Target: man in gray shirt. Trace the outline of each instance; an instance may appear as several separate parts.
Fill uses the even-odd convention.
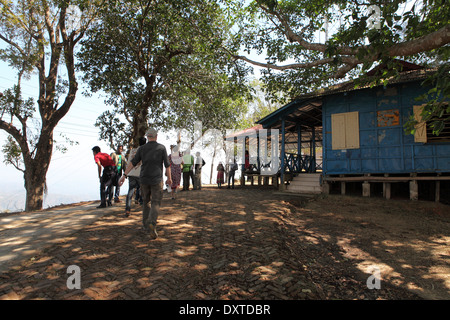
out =
[[[166,169],[165,174],[168,184],[172,185],[171,176],[171,171],[167,153],[165,146],[157,142],[157,131],[154,129],[149,129],[146,134],[148,142],[139,148],[135,156],[128,165],[124,173],[119,181],[119,185],[123,184],[129,172],[142,160],[140,177],[141,191],[143,199],[143,221],[144,231],[148,232],[153,239],[157,239],[156,225],[163,194],[163,164]]]

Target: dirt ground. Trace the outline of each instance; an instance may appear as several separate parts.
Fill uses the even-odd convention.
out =
[[[361,271],[365,273],[361,278],[365,278],[367,273],[374,275],[377,268],[380,272],[382,288],[384,283],[406,289],[404,296],[397,294],[396,299],[413,299],[409,292],[415,293],[422,299],[450,299],[450,206],[424,201],[396,200],[388,200],[376,198],[365,198],[357,196],[320,195],[305,203],[298,200],[285,200],[291,210],[283,215],[282,229],[287,235],[289,246],[292,250],[301,250],[303,254],[309,256],[312,263],[311,268],[317,268],[321,272],[315,272],[317,279],[316,284],[323,289],[323,298],[334,287],[346,288],[349,292],[354,290],[357,286],[353,281],[358,279],[358,272],[344,287],[340,280],[347,282],[348,272]],[[363,294],[358,298],[364,298]]]
[[[109,214],[60,241],[32,259],[0,275],[0,299],[197,299],[226,300],[257,299],[296,300],[311,299],[326,300],[377,299],[392,300],[415,299],[450,299],[450,206],[423,201],[393,200],[335,195],[303,196],[283,194],[267,187],[247,186],[233,190],[207,187],[199,191],[180,192],[175,201],[165,194],[158,224],[159,238],[153,241],[140,231],[141,221],[140,207],[134,206],[130,218],[124,218],[122,205],[114,205]],[[82,290],[68,290],[66,286],[67,265],[79,265],[82,272]]]

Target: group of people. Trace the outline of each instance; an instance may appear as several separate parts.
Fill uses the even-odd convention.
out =
[[[227,188],[229,189],[230,188],[234,189],[235,174],[238,169],[238,166],[236,162],[236,158],[233,158],[233,161],[228,164],[228,177],[227,181],[228,185]],[[225,176],[227,171],[222,162],[220,162],[217,168],[217,183],[219,188],[223,187],[222,186],[225,182]],[[245,172],[250,172],[252,167],[249,160],[249,153],[247,149],[245,152],[245,157],[244,168]]]
[[[189,190],[189,179],[192,179],[194,189],[201,189],[201,169],[205,162],[197,151],[195,159],[188,151],[181,155],[176,145],[171,146],[171,154],[168,155],[165,146],[157,142],[157,131],[151,127],[146,133],[146,138],[139,139],[139,147],[131,150],[127,160],[123,154],[123,146],[119,146],[116,151],[110,155],[101,151],[100,147],[96,146],[92,149],[95,161],[98,167],[98,174],[100,181],[100,192],[101,204],[96,208],[104,208],[112,205],[113,191],[115,187],[114,201],[119,203],[120,188],[126,179],[129,179],[129,190],[126,198],[125,215],[130,215],[132,197],[136,190],[136,198],[140,197],[143,208],[142,222],[144,231],[150,235],[153,240],[157,238],[156,224],[163,195],[163,173],[167,178],[166,184],[171,191],[174,198],[181,181],[181,175],[183,175],[183,190]]]
[[[202,183],[201,180],[201,176],[202,168],[205,164],[205,160],[201,157],[200,152],[196,152],[195,158],[191,155],[189,150],[185,151],[183,155],[178,149],[178,145],[171,145],[171,153],[169,156],[169,161],[171,165],[172,169],[171,171],[172,175],[172,185],[167,185],[169,193],[170,191],[174,200],[178,189],[181,185],[181,177],[183,177],[183,184],[182,191],[189,191],[190,185],[191,180],[192,182],[193,190],[201,190]]]
[[[228,177],[227,181],[228,185],[227,188],[230,189],[230,188],[234,189],[235,174],[238,169],[238,166],[235,160],[233,162],[228,165]],[[221,161],[217,167],[217,183],[219,188],[222,188],[222,186],[225,182],[226,169],[223,164]]]
[[[131,201],[134,191],[139,188],[142,199],[143,207],[143,228],[145,232],[150,234],[153,239],[157,239],[156,225],[162,198],[163,190],[163,165],[165,168],[165,175],[169,184],[172,184],[171,171],[169,160],[165,146],[157,142],[157,131],[154,129],[149,129],[146,133],[147,141],[143,138],[139,140],[139,147],[135,149],[131,150],[128,162],[121,153],[123,149],[119,147],[117,153],[110,155],[101,152],[100,148],[97,146],[92,149],[94,155],[94,159],[97,164],[100,183],[100,191],[101,203],[98,208],[103,208],[111,204],[113,185],[116,189],[117,199],[122,185],[127,178],[130,180],[126,203],[126,216],[130,214]],[[118,158],[121,161],[119,165],[112,159]]]
[[[100,147],[96,146],[92,149],[95,161],[98,167],[98,174],[100,181],[100,190],[101,204],[96,208],[104,208],[112,205],[113,193],[115,187],[114,201],[119,203],[120,188],[126,179],[129,179],[129,190],[126,198],[125,211],[126,216],[130,215],[132,197],[136,190],[136,197],[143,205],[143,212],[142,216],[143,230],[150,235],[153,240],[157,238],[156,226],[163,194],[163,187],[164,183],[163,174],[167,178],[166,182],[167,188],[172,194],[173,200],[183,177],[183,191],[188,191],[191,179],[194,190],[201,190],[201,169],[206,164],[198,151],[194,158],[188,149],[183,155],[175,144],[170,147],[171,151],[169,156],[164,145],[157,142],[157,131],[151,127],[146,133],[146,137],[139,138],[139,147],[133,148],[127,160],[123,154],[123,146],[119,146],[116,151],[110,155],[101,151]],[[228,167],[228,188],[234,188],[234,179],[238,166],[235,160]],[[225,168],[221,162],[217,168],[217,182],[220,189],[224,182]]]

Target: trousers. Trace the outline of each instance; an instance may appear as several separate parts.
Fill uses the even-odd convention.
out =
[[[109,204],[112,200],[113,192],[112,186],[113,187],[114,180],[116,177],[116,171],[115,167],[111,166],[110,166],[103,168],[103,171],[100,184],[100,192],[101,204],[105,206],[108,199]]]
[[[148,228],[150,224],[156,225],[160,209],[162,199],[163,195],[163,182],[161,181],[160,183],[153,185],[141,184],[141,192],[143,200],[143,220],[142,220],[144,228]]]
[[[131,209],[131,204],[132,198],[134,191],[138,192],[139,182],[139,177],[131,176],[128,177],[129,183],[129,188],[126,199],[126,208],[125,206],[126,211],[132,210]]]

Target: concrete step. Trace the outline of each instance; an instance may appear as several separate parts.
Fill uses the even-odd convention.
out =
[[[294,178],[287,187],[286,190],[287,192],[296,193],[303,193],[318,194],[322,192],[322,189],[320,185],[320,178],[321,174],[300,174]]]
[[[322,193],[322,189],[320,188],[289,188],[289,186],[286,190],[286,192],[302,194],[318,194]]]
[[[290,185],[295,185],[299,186],[304,185],[316,186],[320,186],[320,181],[304,180],[306,181],[298,180],[292,180],[291,182],[290,180]]]

